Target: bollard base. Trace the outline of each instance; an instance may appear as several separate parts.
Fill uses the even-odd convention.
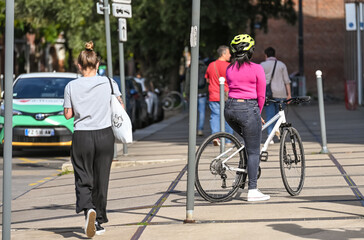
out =
[[[184,223],[194,223],[197,221],[193,220],[193,210],[187,210],[186,215],[186,220],[185,218]]]
[[[326,148],[328,147],[323,147],[320,152],[320,154],[328,154],[329,152],[330,151]]]
[[[183,221],[186,225],[186,223],[196,223],[196,221],[191,219],[186,219]]]

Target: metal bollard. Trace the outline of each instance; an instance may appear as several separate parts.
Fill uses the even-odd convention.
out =
[[[322,148],[320,153],[329,153],[329,151],[327,147],[326,130],[325,121],[324,102],[323,98],[323,94],[322,75],[322,71],[318,70],[316,71],[317,83],[318,98],[319,104],[320,124],[321,128]]]
[[[220,87],[220,130],[221,132],[225,132],[225,120],[224,116],[225,98],[225,79],[224,77],[220,77],[219,79]],[[223,139],[220,139],[221,143],[220,147],[222,153],[224,150],[225,142],[225,138],[221,138]]]

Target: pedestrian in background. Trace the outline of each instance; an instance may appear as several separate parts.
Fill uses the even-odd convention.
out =
[[[205,63],[200,58],[199,62],[198,71],[198,80],[197,78],[198,86],[198,115],[197,134],[198,136],[202,136],[204,135],[203,131],[204,127],[205,117],[206,108],[208,93],[208,85],[205,76],[206,71],[207,67]],[[185,89],[184,94],[188,101],[189,100],[190,92],[190,87],[191,77],[190,66],[189,66],[186,71],[186,81],[184,89]]]
[[[265,61],[261,63],[262,68],[263,67],[266,77],[267,84],[271,83],[271,88],[273,96],[273,99],[279,101],[291,98],[291,90],[290,83],[291,83],[286,66],[283,62],[278,60],[275,56],[275,48],[269,47],[264,51],[265,55]],[[274,117],[279,111],[279,103],[267,102],[264,108],[266,115],[266,121],[268,121]],[[267,130],[269,135],[273,129],[275,123],[268,126]],[[273,139],[270,144],[274,143]],[[279,136],[279,132],[275,135]],[[273,71],[274,73],[272,77]],[[282,106],[285,107],[285,105]]]
[[[257,179],[260,160],[260,154],[261,132],[263,119],[261,117],[261,112],[263,108],[265,100],[265,96],[266,82],[263,68],[258,64],[250,62],[254,51],[255,43],[254,39],[247,34],[242,34],[234,37],[231,43],[233,55],[232,63],[228,66],[226,75],[229,88],[229,97],[226,103],[224,112],[226,120],[234,130],[243,138],[248,156],[247,162],[248,178],[249,178],[247,200],[250,201],[261,201],[270,199],[270,196],[262,193],[257,187]]]
[[[230,58],[231,56],[230,51],[228,46],[222,45],[217,50],[219,58],[215,61],[211,62],[208,66],[205,76],[209,85],[208,87],[209,97],[209,106],[211,111],[210,120],[210,125],[212,134],[222,131],[220,129],[220,87],[219,78],[223,76],[226,80],[226,70],[229,65]],[[226,121],[225,124],[225,132],[233,134],[233,130]],[[229,89],[226,81],[225,80],[224,90],[227,95]],[[219,139],[214,139],[214,145],[219,145]]]
[[[120,103],[124,106],[120,97],[121,94],[115,81],[110,84],[109,79],[103,76],[97,76],[97,70],[99,66],[99,60],[93,48],[93,42],[89,42],[85,44],[85,49],[78,55],[78,67],[83,77],[75,79],[66,85],[64,95],[64,116],[68,119],[74,117],[74,131],[72,139],[71,159],[74,170],[76,197],[76,213],[84,212],[86,220],[85,225],[85,232],[88,237],[93,237],[95,234],[100,235],[106,230],[100,225],[109,221],[106,215],[107,198],[110,170],[114,152],[114,144],[115,140],[111,126],[111,109],[110,105],[111,97],[111,85],[113,88],[114,94],[118,96]]]

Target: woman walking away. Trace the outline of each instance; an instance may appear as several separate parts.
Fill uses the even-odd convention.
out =
[[[245,33],[234,37],[231,43],[231,48],[233,55],[232,63],[228,66],[226,75],[229,88],[229,97],[225,107],[225,118],[228,123],[244,140],[248,156],[247,162],[248,174],[249,179],[247,201],[261,201],[270,199],[270,196],[261,193],[257,187],[257,178],[260,161],[260,154],[261,132],[263,119],[261,117],[261,112],[264,105],[265,99],[266,80],[264,71],[261,66],[250,61],[254,52],[255,40]]]
[[[99,66],[99,60],[93,48],[93,42],[89,42],[85,44],[85,49],[78,55],[78,68],[83,76],[72,81],[65,87],[64,100],[64,114],[67,120],[74,117],[74,131],[72,139],[71,158],[74,170],[76,197],[76,212],[79,213],[83,211],[86,219],[85,228],[85,232],[88,237],[93,237],[95,234],[100,235],[106,231],[101,225],[109,221],[106,215],[107,196],[110,172],[114,151],[114,142],[115,140],[111,126],[111,109],[110,105],[111,97],[111,85],[122,106],[123,105],[118,87],[115,81],[110,82],[107,77],[97,76],[97,70]]]

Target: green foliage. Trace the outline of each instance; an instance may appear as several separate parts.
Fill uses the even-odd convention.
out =
[[[132,55],[144,73],[164,78],[173,77],[172,81],[178,81],[178,68],[181,60],[184,47],[189,45],[191,24],[192,0],[132,0],[132,18],[127,20],[128,26],[128,41],[125,45],[126,59]],[[72,50],[74,59],[84,47],[84,42],[93,40],[95,44],[95,50],[106,60],[106,45],[104,25],[104,16],[96,13],[96,0],[16,0],[15,4],[16,34],[20,35],[30,31],[35,32],[38,40],[44,38],[46,42],[51,43],[55,42],[60,32],[64,32],[66,40],[66,47]],[[200,27],[200,51],[203,56],[214,57],[215,49],[222,44],[228,45],[234,35],[244,32],[249,33],[254,36],[255,29],[258,25],[267,32],[267,23],[269,18],[282,18],[293,25],[296,20],[293,0],[201,0]],[[116,18],[110,15],[110,24],[112,36],[112,48],[115,66],[118,58],[118,26]],[[1,0],[0,5],[0,28],[4,28],[5,8],[5,1]]]
[[[103,16],[96,13],[95,0],[17,0],[15,3],[15,17],[25,23],[29,29],[37,34],[38,38],[43,37],[50,43],[55,43],[60,32],[64,32],[67,41],[66,46],[74,51],[74,58],[84,47],[84,43],[91,40],[95,42],[96,51],[104,52],[104,49],[106,45],[104,39]]]

